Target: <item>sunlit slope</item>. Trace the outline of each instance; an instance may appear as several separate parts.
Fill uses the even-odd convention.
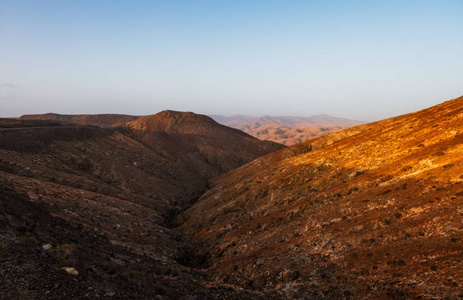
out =
[[[203,196],[196,205],[184,213],[182,230],[198,248],[197,256],[219,282],[235,283],[256,288],[274,288],[289,297],[327,296],[337,298],[353,295],[357,297],[428,297],[461,295],[463,287],[463,98],[458,98],[419,112],[353,128],[288,148],[262,158],[215,179],[215,186]]]

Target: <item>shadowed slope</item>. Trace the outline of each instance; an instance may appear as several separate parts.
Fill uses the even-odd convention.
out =
[[[61,126],[72,125],[62,121],[43,120],[37,119],[32,119],[8,118],[0,118],[0,128],[12,128],[35,127],[42,127],[57,126]]]
[[[89,125],[103,127],[115,127],[123,125],[125,123],[137,120],[140,116],[135,116],[119,114],[101,114],[67,115],[51,113],[44,114],[24,115],[18,119],[25,120],[38,120],[59,121],[76,124],[83,125]]]
[[[195,114],[190,112],[163,111],[155,115],[145,117],[125,125],[127,135],[142,143],[159,154],[196,174],[201,178],[208,179],[236,168],[256,158],[283,148],[284,146],[276,143],[261,141],[242,132],[219,124],[207,116]]]
[[[208,132],[227,138],[232,131],[234,146],[217,148],[217,152],[225,157],[225,167],[239,166],[281,145],[264,143],[238,131],[224,127],[215,128],[192,115],[189,124],[194,132],[203,132],[206,136],[199,136],[201,143],[194,144],[197,136],[188,134],[182,125],[164,117],[158,125],[151,118],[149,124],[154,128],[171,128],[164,131],[167,139],[150,139],[151,131],[137,131],[137,138],[148,143],[149,147],[121,133],[119,129],[57,124],[49,121],[25,120],[1,120],[0,137],[0,201],[4,209],[0,214],[0,267],[1,291],[6,298],[93,298],[106,295],[114,295],[120,299],[125,297],[176,299],[188,297],[211,298],[260,298],[261,295],[210,283],[204,273],[190,267],[190,247],[171,227],[176,213],[191,205],[206,188],[209,177],[222,171],[210,164],[213,171],[198,176],[202,164],[196,164],[194,154],[189,154],[189,148],[199,145],[213,153],[220,144],[207,137]],[[260,152],[239,152],[252,142]],[[80,275],[67,274],[63,267],[74,267]],[[80,283],[68,289],[74,279]],[[12,210],[16,206],[22,210],[16,213]],[[50,251],[42,247],[51,244]],[[153,151],[157,147],[164,150],[159,152]]]
[[[272,287],[288,298],[297,297],[365,298],[386,297],[427,298],[446,296],[457,298],[463,290],[463,175],[463,98],[459,98],[419,112],[353,128],[285,149],[256,160],[240,168],[215,179],[213,188],[200,198],[197,204],[183,214],[184,223],[180,229],[197,245],[198,256],[218,282],[227,282],[260,289]]]

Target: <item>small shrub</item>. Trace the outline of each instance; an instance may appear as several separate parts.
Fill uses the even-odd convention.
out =
[[[77,248],[75,244],[61,244],[63,245],[59,245],[54,248],[54,252],[57,258],[60,262],[60,264],[67,266],[73,265],[77,264],[78,260],[78,257]]]
[[[1,240],[0,243],[0,249],[3,249],[7,247],[8,246],[8,242],[4,240]]]
[[[386,190],[378,194],[378,196],[387,194],[393,191],[391,189],[387,189],[389,190]]]
[[[412,169],[412,167],[411,166],[407,166],[403,168],[402,171],[402,172],[406,172]]]
[[[24,245],[33,246],[40,244],[35,236],[24,236],[20,238],[20,243]]]

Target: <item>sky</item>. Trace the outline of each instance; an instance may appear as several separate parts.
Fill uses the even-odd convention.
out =
[[[153,114],[166,109],[218,115],[277,115],[308,116],[324,114],[366,121],[377,120],[419,110],[463,95],[463,0],[339,1],[255,0],[165,1],[143,0],[0,0],[0,117],[16,117],[24,114],[53,112],[67,114],[120,113],[138,115]]]

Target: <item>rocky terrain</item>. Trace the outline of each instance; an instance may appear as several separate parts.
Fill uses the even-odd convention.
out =
[[[107,128],[51,120],[0,119],[0,299],[64,299],[110,297],[123,299],[462,299],[463,292],[463,96],[425,110],[373,123],[353,127],[289,147],[255,139],[244,133],[218,124],[206,116],[168,111],[135,119],[118,126]]]
[[[463,96],[422,111],[370,124],[358,126],[288,148],[261,158],[213,180],[213,186],[188,210],[178,219],[179,229],[193,244],[198,262],[216,282],[241,286],[251,290],[272,290],[281,298],[326,299],[462,299],[463,292]]]
[[[234,169],[258,157],[285,147],[270,141],[259,141],[242,131],[227,127],[219,124],[207,116],[195,114],[190,112],[184,113],[169,111],[164,111],[155,115],[144,117],[124,125],[124,133],[133,138],[165,158],[179,165],[181,169],[185,169],[206,180]]]
[[[2,209],[0,213],[0,299],[70,299],[109,296],[122,299],[132,298],[175,299],[232,298],[259,298],[264,295],[209,281],[205,273],[194,267],[191,247],[173,229],[174,217],[180,211],[191,205],[207,188],[207,182],[211,177],[283,147],[275,143],[260,141],[241,132],[218,124],[207,117],[188,113],[164,112],[157,115],[144,117],[139,123],[128,123],[122,127],[109,129],[43,120],[2,119],[0,123],[0,200]],[[229,143],[220,147],[207,137],[213,133]],[[210,153],[216,146],[218,151]]]
[[[338,118],[327,115],[318,115],[306,118],[302,117],[284,117],[266,116],[258,118],[238,115],[230,117],[218,116],[211,116],[219,123],[235,128],[239,129],[253,136],[262,140],[268,140],[280,143],[289,146],[342,130],[357,125],[361,124],[364,122],[351,120],[343,118]]]

